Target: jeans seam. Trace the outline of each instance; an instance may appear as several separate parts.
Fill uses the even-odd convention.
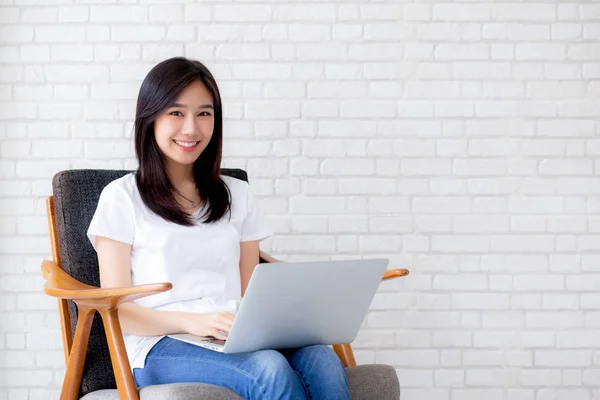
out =
[[[309,400],[312,400],[312,395],[309,391],[308,387],[305,383],[303,377],[300,372],[292,368],[292,369],[298,377]]]

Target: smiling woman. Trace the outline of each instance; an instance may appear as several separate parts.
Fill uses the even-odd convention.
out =
[[[247,182],[221,175],[222,127],[222,110],[220,94],[212,75],[201,62],[180,58],[173,58],[160,63],[149,72],[142,84],[138,98],[135,123],[135,146],[139,170],[111,182],[103,190],[87,234],[98,255],[101,287],[111,288],[167,281],[172,283],[172,290],[121,305],[118,315],[125,337],[125,345],[137,386],[185,382],[206,383],[230,388],[246,399],[307,398],[350,399],[345,369],[335,352],[328,346],[317,345],[283,351],[271,350],[231,354],[217,352],[173,339],[166,335],[180,333],[225,339],[232,326],[237,305],[259,260],[259,241],[270,235]]]
[[[178,57],[161,62],[149,72],[141,86],[137,104],[135,127],[135,147],[140,166],[136,176],[137,184],[144,202],[153,212],[169,221],[188,226],[195,224],[189,217],[203,204],[208,223],[218,221],[228,211],[230,204],[227,187],[220,177],[222,142],[222,104],[217,84],[209,70],[200,62]]]
[[[212,95],[201,81],[194,81],[184,89],[173,104],[164,112],[158,116],[154,124],[154,132],[156,143],[163,155],[167,173],[171,171],[170,181],[174,180],[173,172],[192,164],[196,161],[211,140],[214,128],[214,108],[212,104]],[[197,187],[181,184],[175,189],[174,194],[182,207],[194,211],[203,201]],[[192,181],[191,176],[187,182]]]

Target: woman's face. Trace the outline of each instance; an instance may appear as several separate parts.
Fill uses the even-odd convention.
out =
[[[203,83],[199,81],[194,81],[185,88],[177,98],[154,122],[154,129],[155,139],[160,149],[166,158],[166,162],[185,165],[193,164],[207,146],[212,136],[214,128],[214,108],[212,95]]]

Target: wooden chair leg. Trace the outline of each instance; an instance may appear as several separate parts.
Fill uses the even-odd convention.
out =
[[[78,306],[78,320],[74,338],[67,366],[65,379],[64,380],[60,398],[62,400],[78,400],[83,371],[92,322],[96,310],[91,308]]]
[[[352,367],[357,365],[354,356],[352,349],[350,344],[337,344],[332,346],[333,348],[345,367]]]
[[[99,311],[103,319],[105,330],[118,391],[120,399],[136,400],[140,398],[134,381],[125,347],[122,338],[122,332],[118,318],[118,313],[117,309],[105,309]]]

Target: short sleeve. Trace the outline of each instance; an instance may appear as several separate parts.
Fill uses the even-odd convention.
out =
[[[241,235],[241,242],[248,241],[262,240],[272,235],[272,234],[260,210],[257,200],[252,191],[251,187],[247,186],[248,190],[246,192],[247,194],[246,199],[247,205],[246,210],[247,212],[242,224]]]
[[[132,201],[125,188],[118,184],[121,182],[111,182],[101,193],[97,207],[87,232],[87,235],[94,249],[96,249],[96,237],[100,236],[124,243],[133,244],[134,234],[134,219]]]

